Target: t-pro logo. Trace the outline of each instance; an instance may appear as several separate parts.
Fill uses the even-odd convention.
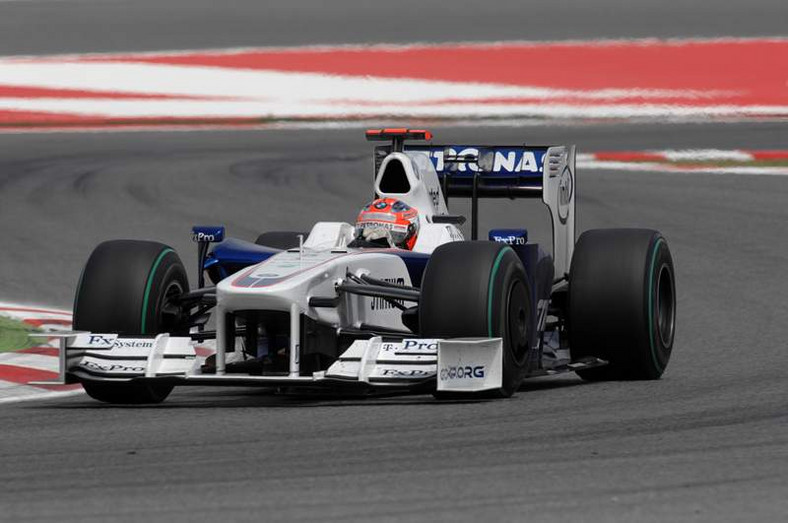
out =
[[[407,339],[403,341],[403,352],[417,352],[436,353],[438,349],[438,340],[429,340]]]

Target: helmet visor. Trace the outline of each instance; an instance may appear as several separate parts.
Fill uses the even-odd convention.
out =
[[[388,222],[367,221],[358,224],[358,231],[357,235],[368,241],[374,241],[384,238],[388,239],[388,243],[392,246],[402,247],[406,245],[407,240],[409,236],[409,228]]]

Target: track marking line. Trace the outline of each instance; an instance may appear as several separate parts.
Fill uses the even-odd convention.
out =
[[[80,385],[80,389],[61,391],[51,391],[41,392],[40,389],[31,391],[26,393],[22,391],[18,391],[16,395],[12,397],[0,397],[0,404],[5,404],[32,401],[56,399],[80,395],[85,395],[84,391]]]

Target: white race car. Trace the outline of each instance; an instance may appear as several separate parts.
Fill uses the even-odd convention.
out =
[[[374,201],[362,210],[358,223],[318,222],[309,233],[275,232],[262,234],[256,243],[224,238],[223,227],[194,227],[200,262],[197,288],[191,289],[182,262],[174,249],[156,242],[125,240],[103,242],[93,251],[82,272],[74,304],[74,331],[61,334],[60,382],[80,382],[91,397],[109,403],[154,403],[162,401],[176,385],[246,385],[278,388],[345,389],[367,395],[377,392],[430,393],[439,398],[474,395],[507,397],[515,392],[525,378],[575,370],[584,379],[659,379],[671,354],[675,324],[674,265],[665,239],[656,231],[637,229],[591,230],[575,241],[575,147],[565,146],[496,146],[432,145],[429,131],[386,129],[367,132],[367,139],[388,142],[375,148]],[[550,211],[553,232],[551,255],[529,240],[525,229],[491,229],[487,240],[478,240],[478,198],[531,198],[541,200]],[[471,240],[466,242],[460,229],[466,218],[449,214],[448,198],[471,198]],[[196,348],[214,340],[216,354],[202,361]],[[205,274],[215,285],[205,286]]]

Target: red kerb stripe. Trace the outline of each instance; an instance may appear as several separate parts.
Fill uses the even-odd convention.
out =
[[[599,161],[619,161],[626,162],[649,161],[667,161],[664,155],[656,153],[634,152],[622,151],[624,152],[602,152],[594,153],[594,158]]]
[[[788,150],[763,150],[759,151],[746,151],[752,155],[755,160],[788,160]]]
[[[0,364],[0,379],[14,383],[25,384],[31,381],[48,380],[55,379],[58,375],[56,372],[46,371],[30,368],[11,365]]]
[[[33,347],[19,350],[14,352],[30,354],[35,354],[49,356],[57,357],[59,354],[59,349],[54,347],[41,346],[43,347]]]

